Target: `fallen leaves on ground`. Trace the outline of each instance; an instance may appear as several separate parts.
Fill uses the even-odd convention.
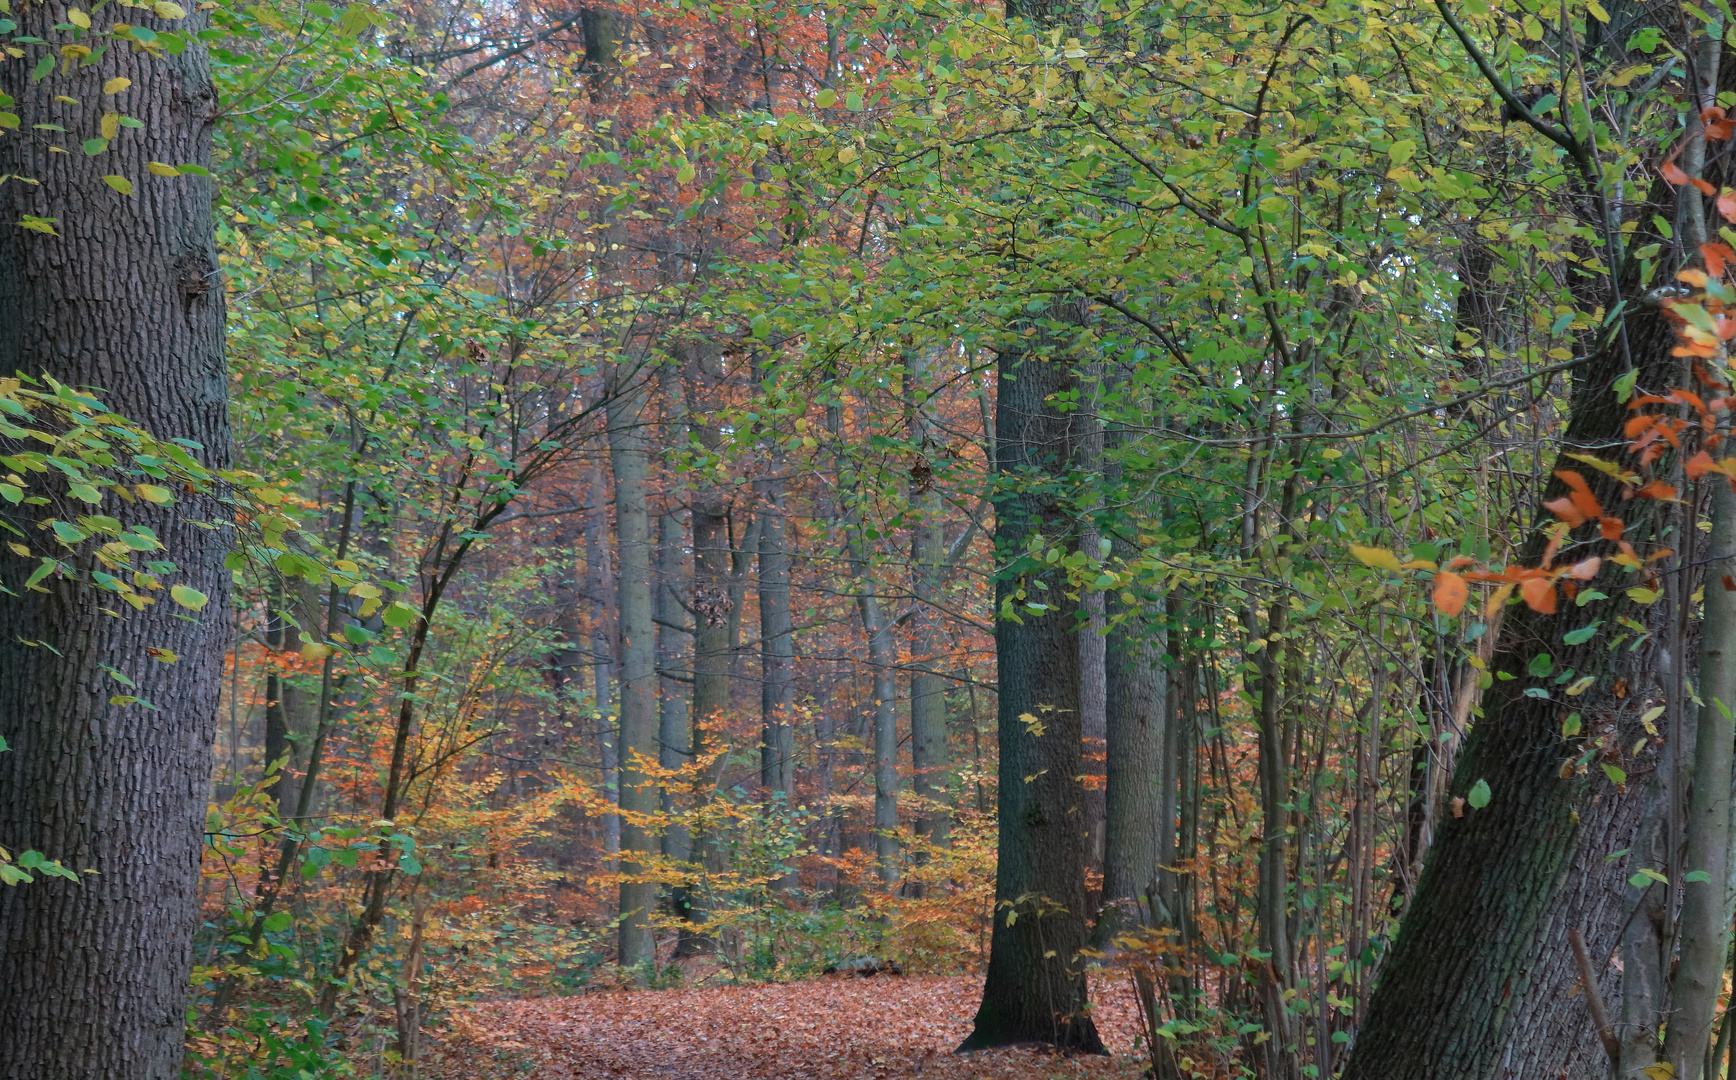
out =
[[[761,1077],[794,1080],[921,1077],[942,1080],[1138,1077],[1145,1067],[1133,1046],[1138,1024],[1126,983],[1109,982],[1095,986],[1097,1026],[1115,1057],[1059,1056],[1038,1048],[1015,1048],[964,1055],[951,1053],[969,1032],[981,991],[981,977],[879,977],[831,977],[787,984],[656,991],[622,991],[482,1004],[456,1017],[444,1043],[450,1054],[469,1061],[467,1076],[480,1076],[482,1059],[516,1060],[531,1080],[598,1080],[627,1077],[663,1080],[736,1080]]]

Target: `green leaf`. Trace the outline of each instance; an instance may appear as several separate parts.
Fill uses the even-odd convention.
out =
[[[417,616],[415,609],[399,601],[395,601],[381,611],[381,617],[385,625],[398,629],[410,627],[415,623]]]
[[[1486,780],[1480,778],[1466,794],[1466,803],[1475,809],[1482,809],[1488,805],[1492,797],[1492,791]]]
[[[208,602],[207,595],[188,586],[179,584],[172,587],[170,591],[172,599],[181,606],[190,610],[197,611],[201,610]]]
[[[815,98],[815,104],[820,108],[830,108],[834,106],[837,100],[837,93],[833,90],[828,88],[820,91]]]
[[[263,929],[267,932],[279,932],[288,928],[293,922],[292,913],[285,911],[271,913],[263,922]]]
[[[86,155],[93,156],[103,153],[108,147],[109,143],[107,139],[99,138],[93,138],[84,141],[82,145],[83,150]]]
[[[1695,870],[1685,874],[1683,879],[1685,882],[1704,883],[1710,883],[1711,879],[1709,873],[1704,870]]]
[[[849,92],[846,97],[846,107],[851,111],[862,111],[864,107],[864,102],[862,96],[856,92]]]
[[[1579,713],[1575,712],[1569,714],[1565,719],[1562,726],[1562,733],[1564,737],[1571,738],[1576,736],[1582,731],[1582,719]]]
[[[1528,665],[1527,670],[1530,675],[1536,677],[1547,677],[1553,670],[1553,660],[1551,654],[1543,653],[1534,656]]]
[[[32,82],[40,82],[48,73],[52,71],[55,65],[54,57],[50,54],[40,58],[32,69],[31,76]]]
[[[1581,644],[1589,640],[1595,635],[1601,624],[1595,623],[1570,631],[1563,635],[1564,644],[1573,645]]]
[[[106,175],[102,178],[106,184],[123,195],[132,195],[134,191],[133,184],[129,179],[118,175]]]
[[[418,875],[422,869],[421,863],[412,854],[405,853],[400,856],[398,863],[401,870],[409,875]]]
[[[1627,780],[1627,775],[1624,770],[1617,766],[1609,763],[1605,763],[1601,766],[1603,770],[1612,783],[1619,784],[1625,784]]]
[[[71,496],[87,503],[96,504],[102,502],[102,495],[98,489],[92,485],[80,483],[73,483],[68,486]]]

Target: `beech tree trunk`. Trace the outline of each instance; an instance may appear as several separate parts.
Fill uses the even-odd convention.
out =
[[[210,601],[196,618],[166,600],[118,619],[99,612],[99,595],[58,578],[44,580],[45,593],[19,587],[36,564],[0,550],[0,730],[0,842],[10,850],[35,849],[84,874],[80,884],[51,878],[0,890],[0,1076],[48,1080],[174,1080],[179,1076],[211,759],[227,632],[228,573],[221,564],[232,534],[188,523],[225,518],[216,501],[190,497],[166,510],[109,498],[99,512],[155,530],[179,571],[164,581],[202,590]],[[0,91],[13,99],[20,130],[0,133],[0,174],[32,178],[0,184],[0,369],[96,389],[104,403],[157,435],[196,441],[202,462],[222,469],[230,464],[223,292],[214,250],[211,182],[197,177],[162,178],[147,173],[147,161],[209,165],[215,95],[204,48],[190,35],[204,28],[203,15],[169,22],[137,8],[108,7],[90,15],[98,31],[118,20],[189,36],[185,52],[158,56],[110,46],[96,63],[30,80],[31,60],[0,62]],[[14,4],[19,34],[61,41],[64,4]],[[122,130],[102,154],[81,152],[111,99],[144,127]],[[57,236],[20,228],[24,215],[53,220]],[[6,521],[32,535],[27,508],[6,506]],[[123,94],[105,99],[103,85],[118,76],[132,81]],[[135,194],[124,196],[104,182],[108,174],[131,180]],[[150,646],[179,654],[173,666],[147,657]],[[136,690],[114,682],[105,665],[136,681]],[[155,705],[109,703],[123,692]],[[59,124],[65,136],[34,129]]]
[[[761,782],[766,791],[788,794],[793,783],[794,754],[793,731],[788,718],[794,667],[792,613],[790,607],[789,557],[786,545],[785,497],[782,454],[773,450],[767,463],[772,475],[757,482],[760,526],[758,541],[762,680],[761,709],[762,717]]]
[[[924,458],[914,469],[910,502],[918,517],[913,524],[911,582],[916,608],[913,620],[913,653],[917,667],[910,679],[912,790],[920,802],[914,823],[915,834],[937,848],[950,844],[951,815],[946,805],[949,767],[945,679],[935,671],[946,651],[945,637],[939,611],[933,605],[940,593],[944,540],[942,507],[928,455],[939,449],[934,412],[926,397],[930,390],[930,352],[922,350],[910,353],[908,392],[912,399],[912,436]]]
[[[651,561],[647,491],[648,456],[642,431],[648,386],[645,373],[619,363],[611,374],[608,411],[609,440],[614,477],[618,571],[618,606],[620,649],[619,799],[622,875],[642,874],[649,869],[644,858],[655,849],[642,816],[656,813],[659,799],[642,763],[658,761],[657,677],[651,587]],[[635,979],[642,979],[656,952],[648,920],[658,892],[653,882],[623,880],[620,887],[618,955],[621,968],[635,968]]]

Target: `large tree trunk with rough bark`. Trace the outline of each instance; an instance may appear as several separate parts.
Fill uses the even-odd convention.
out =
[[[1622,1069],[1651,1061],[1657,1016],[1665,988],[1655,985],[1644,1009],[1629,1000],[1658,954],[1653,917],[1661,889],[1636,889],[1627,880],[1639,869],[1658,869],[1656,790],[1660,746],[1645,736],[1640,715],[1669,696],[1667,674],[1682,658],[1668,655],[1667,636],[1655,633],[1636,649],[1610,651],[1607,633],[1572,646],[1563,637],[1596,621],[1613,628],[1621,617],[1657,624],[1656,609],[1636,606],[1623,595],[1637,579],[1606,558],[1616,552],[1591,525],[1576,529],[1574,559],[1603,554],[1603,571],[1588,585],[1612,597],[1587,606],[1563,602],[1554,615],[1509,606],[1489,665],[1495,677],[1457,761],[1449,797],[1466,798],[1479,783],[1486,783],[1490,802],[1480,809],[1463,803],[1442,821],[1393,947],[1384,964],[1345,1072],[1346,1080],[1436,1080],[1441,1077],[1602,1076],[1609,1072],[1606,1050],[1588,1015],[1568,935],[1583,933],[1604,1002],[1625,1002],[1634,1028]],[[1572,391],[1572,413],[1557,469],[1579,471],[1603,506],[1625,518],[1624,538],[1644,555],[1657,546],[1668,515],[1646,499],[1624,502],[1616,482],[1564,454],[1625,458],[1611,450],[1629,413],[1618,400],[1613,383],[1628,369],[1622,346],[1615,342],[1582,369]],[[1670,356],[1675,336],[1654,306],[1641,306],[1627,317],[1627,343],[1643,390],[1666,390],[1681,383],[1681,361]],[[1579,695],[1565,698],[1554,677],[1568,669],[1596,680]],[[1520,561],[1536,566],[1546,543],[1539,528]],[[1622,769],[1631,783],[1618,785],[1599,765]],[[1563,732],[1569,713],[1579,716],[1579,734]],[[1568,488],[1556,479],[1546,495],[1560,498]],[[1623,968],[1603,962],[1620,949]]]
[[[1064,400],[1078,385],[1069,360],[1007,351],[1000,356],[996,422],[997,523],[996,640],[999,689],[999,833],[995,915],[983,999],[963,1051],[1031,1041],[1101,1053],[1103,1046],[1087,1011],[1085,970],[1079,951],[1086,945],[1086,837],[1080,719],[1079,604],[1069,598],[1064,571],[1024,554],[1034,533],[1069,550],[1077,545],[1078,529],[1071,507],[1060,498],[1055,481],[1072,469],[1078,434]]]
[[[216,501],[190,497],[166,510],[108,498],[99,512],[155,530],[179,571],[166,580],[206,592],[210,602],[196,618],[166,600],[115,619],[93,591],[51,576],[40,592],[19,587],[36,563],[0,553],[0,731],[0,846],[40,851],[85,874],[80,884],[51,878],[0,890],[0,1075],[35,1080],[171,1080],[179,1076],[213,738],[226,637],[228,530],[194,526],[225,516]],[[209,180],[152,176],[146,162],[209,164],[215,95],[203,47],[193,40],[180,55],[153,55],[117,45],[95,63],[31,81],[29,59],[0,62],[0,91],[14,99],[19,131],[0,131],[0,173],[34,180],[0,185],[0,369],[97,389],[105,404],[161,437],[193,440],[206,465],[228,467],[230,447],[223,337],[223,287],[217,276]],[[13,6],[19,33],[59,41],[66,7],[45,3]],[[97,30],[119,20],[185,34],[203,29],[203,16],[170,22],[135,8],[93,12]],[[142,121],[91,156],[78,144],[95,136],[107,101]],[[57,236],[18,227],[25,215],[53,220]],[[29,533],[28,508],[8,507],[5,520]],[[118,96],[104,97],[104,83],[118,77],[132,81]],[[174,665],[149,658],[152,646],[179,654]],[[121,195],[103,177],[130,180],[135,194]],[[137,688],[121,687],[103,668],[133,679]],[[111,703],[121,693],[154,705]],[[63,126],[64,137],[35,129],[47,123]]]

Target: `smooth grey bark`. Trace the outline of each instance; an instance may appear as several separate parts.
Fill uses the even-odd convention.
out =
[[[762,718],[761,783],[768,793],[789,793],[793,784],[794,744],[789,712],[793,687],[793,624],[790,603],[790,563],[786,542],[787,524],[785,515],[784,464],[782,452],[773,448],[768,455],[768,475],[754,482],[759,499],[758,582],[761,640],[761,714]]]
[[[1706,564],[1697,689],[1704,702],[1699,709],[1694,746],[1691,794],[1687,817],[1685,871],[1707,879],[1685,882],[1679,922],[1679,966],[1673,982],[1672,1011],[1666,1032],[1664,1055],[1679,1080],[1700,1080],[1725,974],[1731,924],[1729,889],[1732,795],[1732,762],[1736,728],[1730,717],[1736,710],[1736,493],[1727,479],[1711,473],[1711,532]]]
[[[0,698],[0,734],[12,748],[0,756],[0,845],[37,850],[87,874],[79,884],[51,878],[0,890],[0,1076],[41,1080],[174,1080],[179,1076],[198,899],[199,868],[227,627],[229,574],[221,564],[233,534],[190,524],[228,517],[216,500],[189,496],[168,510],[108,498],[100,512],[154,529],[180,572],[166,579],[207,593],[209,603],[197,618],[166,601],[118,619],[102,613],[100,596],[65,579],[48,578],[41,593],[19,587],[37,563],[0,549]],[[107,7],[90,14],[96,31],[119,21],[188,35],[184,53],[162,56],[111,46],[96,62],[32,82],[27,59],[0,62],[0,91],[13,98],[20,130],[0,133],[0,174],[32,178],[0,187],[0,373],[51,376],[72,386],[95,388],[105,404],[160,437],[194,440],[205,465],[228,468],[231,450],[224,351],[224,293],[214,249],[211,181],[199,177],[159,178],[146,172],[147,161],[211,164],[211,118],[217,102],[204,48],[192,35],[206,26],[201,13],[170,22],[142,9]],[[105,80],[131,79],[119,106],[144,125],[122,131],[102,154],[85,155],[78,144],[97,135]],[[14,4],[19,34],[60,41],[63,4]],[[57,237],[18,227],[25,214],[54,220]],[[104,183],[105,174],[128,177],[136,194],[124,197]],[[26,508],[6,508],[6,521],[32,535]],[[176,651],[174,666],[148,658],[148,646]],[[102,670],[105,664],[137,682],[124,690]],[[110,704],[123,691],[157,706]],[[64,137],[35,129],[46,123],[66,128]]]
[[[600,465],[594,463],[589,471],[591,503],[595,509],[585,528],[587,587],[592,604],[590,647],[593,682],[593,717],[604,794],[611,804],[618,804],[619,782],[619,747],[613,695],[615,663],[615,638],[617,600],[610,548],[607,537],[609,492]],[[611,813],[604,818],[604,849],[610,861],[619,853],[621,838],[619,815]]]
[[[681,769],[692,763],[693,741],[688,693],[681,683],[684,656],[688,654],[685,639],[691,635],[675,628],[687,621],[677,590],[687,575],[683,553],[683,526],[679,508],[667,500],[658,517],[657,569],[654,613],[657,623],[659,679],[659,766],[667,771]],[[681,808],[673,786],[664,787],[661,802],[664,815],[671,815],[662,838],[662,852],[670,859],[684,863],[691,856],[691,838],[687,828],[672,818]],[[677,898],[677,910],[684,908],[684,902]]]
[[[910,678],[911,753],[911,786],[919,807],[914,822],[914,834],[938,849],[950,844],[951,814],[947,804],[949,759],[945,679],[936,672],[945,655],[946,641],[943,624],[935,603],[939,598],[945,549],[943,511],[940,493],[934,485],[934,471],[927,456],[941,445],[930,397],[932,352],[913,349],[908,359],[908,393],[911,399],[912,438],[923,458],[913,470],[909,503],[916,516],[911,528],[911,589],[916,603],[912,617],[912,646],[915,668]]]
[[[644,772],[643,763],[659,761],[657,742],[657,682],[651,587],[651,559],[647,495],[648,455],[642,428],[649,390],[645,372],[620,362],[610,372],[607,413],[614,486],[618,571],[618,610],[621,666],[619,784],[621,871],[625,877],[649,871],[646,858],[654,849],[645,819],[659,808],[653,779]],[[621,968],[635,968],[634,979],[642,979],[655,951],[648,918],[656,901],[656,885],[648,881],[623,880],[620,886],[618,957]]]

